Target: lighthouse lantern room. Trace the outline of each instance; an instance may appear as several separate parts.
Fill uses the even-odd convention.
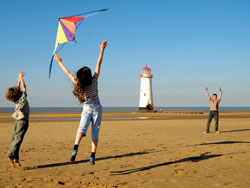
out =
[[[151,74],[151,70],[148,66],[147,68],[147,63],[146,65],[142,70],[140,76],[141,81],[140,86],[140,96],[139,107],[139,111],[148,111],[154,109],[153,102],[152,85],[152,81],[153,75]]]

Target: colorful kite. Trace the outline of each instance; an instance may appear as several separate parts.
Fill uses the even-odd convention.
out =
[[[102,9],[96,11],[88,12],[72,16],[69,17],[59,18],[59,21],[57,34],[55,46],[51,60],[49,70],[49,78],[50,78],[52,67],[53,62],[54,54],[59,52],[66,43],[70,41],[74,41],[75,39],[75,32],[78,28],[83,20],[87,17],[96,13],[108,10],[109,9]],[[60,44],[63,44],[59,50],[57,50],[57,49]],[[82,15],[87,15],[84,17],[79,17]],[[78,23],[78,26],[75,25]]]

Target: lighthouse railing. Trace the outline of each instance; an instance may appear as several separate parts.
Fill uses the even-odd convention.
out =
[[[153,78],[153,75],[151,74],[140,74],[140,78]]]

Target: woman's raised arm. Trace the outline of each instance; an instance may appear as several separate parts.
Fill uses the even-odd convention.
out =
[[[59,56],[56,54],[54,54],[54,57],[56,61],[57,61],[61,68],[67,75],[71,80],[74,85],[76,85],[77,81],[76,83],[76,78],[74,77],[72,73],[70,73],[70,72],[65,66],[62,62],[62,60],[61,56]]]
[[[101,65],[103,57],[104,51],[107,45],[108,45],[107,40],[104,40],[103,43],[100,43],[99,41],[100,49],[100,53],[97,63],[94,76],[96,79],[97,80],[98,80],[100,72]]]

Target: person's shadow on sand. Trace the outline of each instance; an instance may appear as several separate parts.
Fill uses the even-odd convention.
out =
[[[225,144],[241,144],[248,143],[246,144],[250,143],[249,141],[219,141],[221,142],[216,142],[204,143],[192,145],[187,145],[190,146],[195,146],[210,145]]]
[[[197,156],[189,157],[174,161],[165,162],[157,164],[144,167],[131,169],[127,170],[117,171],[111,171],[111,175],[125,175],[133,173],[138,172],[144,171],[159,167],[183,162],[198,162],[204,160],[206,160],[212,158],[223,156],[223,154],[210,155],[206,155],[211,152],[207,152],[205,153],[204,153],[199,156]]]
[[[30,170],[44,168],[56,167],[70,165],[84,163],[89,162],[89,159],[84,159],[86,160],[82,160],[71,162],[67,162],[55,163],[42,165],[30,167],[24,167],[24,170]],[[98,158],[96,158],[96,161],[104,160],[109,159],[117,158],[128,157],[142,155],[153,153],[160,152],[160,150],[156,151],[157,150],[149,150],[151,151],[134,152],[125,154],[110,156]]]
[[[250,131],[250,129],[242,129],[238,130],[232,130],[224,131],[220,131],[221,133],[234,132],[239,132],[246,131]]]

